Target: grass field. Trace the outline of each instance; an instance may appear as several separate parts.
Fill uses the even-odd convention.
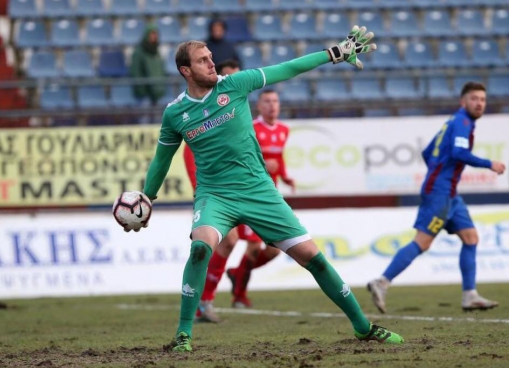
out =
[[[219,294],[216,303],[225,321],[218,325],[200,324],[195,326],[193,345],[195,351],[190,354],[174,354],[166,347],[174,333],[178,319],[179,295],[164,295],[22,300],[7,300],[0,310],[0,367],[198,367],[202,368],[253,367],[411,367],[456,368],[509,367],[509,284],[494,284],[480,286],[481,294],[500,301],[502,306],[490,311],[465,314],[459,307],[460,290],[458,286],[411,287],[396,287],[389,290],[389,316],[380,318],[373,307],[365,290],[354,290],[361,304],[374,321],[402,334],[407,342],[402,346],[391,346],[359,342],[354,339],[348,319],[335,314],[339,311],[320,291],[289,291],[255,292],[251,294],[256,307],[251,316],[229,309],[229,294]]]

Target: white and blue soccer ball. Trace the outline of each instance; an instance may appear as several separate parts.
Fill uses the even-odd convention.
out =
[[[143,227],[147,227],[152,211],[152,207],[151,202],[145,194],[139,191],[129,191],[121,194],[115,201],[113,205],[112,212],[115,219],[124,229],[127,233],[131,230],[137,232]]]

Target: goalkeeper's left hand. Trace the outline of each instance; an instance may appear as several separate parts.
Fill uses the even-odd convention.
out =
[[[331,59],[334,64],[345,61],[355,66],[362,71],[363,67],[363,63],[358,59],[358,54],[367,53],[376,50],[377,47],[375,43],[367,44],[374,36],[373,32],[366,33],[366,27],[359,27],[355,25],[350,32],[346,39],[339,44],[328,49]]]

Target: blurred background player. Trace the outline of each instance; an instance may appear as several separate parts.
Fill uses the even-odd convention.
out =
[[[260,93],[257,105],[259,115],[254,122],[254,128],[265,162],[267,170],[277,187],[279,177],[286,184],[295,189],[294,181],[287,176],[283,155],[283,151],[289,135],[289,128],[278,119],[280,111],[280,103],[278,94],[275,90],[267,89]],[[240,239],[247,240],[247,249],[238,267],[229,269],[227,274],[232,283],[233,300],[232,305],[237,308],[250,307],[252,303],[247,296],[247,285],[249,281],[252,269],[260,267],[276,257],[280,253],[279,249],[269,246],[262,250],[262,239],[247,226],[240,224],[238,230]]]
[[[481,297],[476,290],[476,250],[478,242],[478,235],[465,203],[457,193],[456,188],[466,165],[490,169],[500,175],[504,173],[506,167],[503,163],[477,157],[471,153],[474,145],[474,133],[476,122],[484,113],[486,106],[486,90],[483,84],[470,82],[463,86],[461,93],[461,108],[449,119],[423,152],[422,156],[428,168],[427,174],[421,189],[421,203],[414,226],[418,231],[412,242],[399,250],[381,277],[368,283],[368,289],[371,293],[375,305],[381,313],[386,313],[385,296],[392,280],[407,268],[416,257],[429,249],[436,235],[444,228],[448,233],[458,235],[463,244],[460,254],[459,264],[462,276],[462,306],[463,310],[488,309],[496,307],[499,303]]]

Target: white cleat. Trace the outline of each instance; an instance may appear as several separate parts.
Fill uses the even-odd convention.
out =
[[[471,290],[463,292],[462,300],[462,307],[464,311],[485,310],[491,309],[496,307],[500,304],[495,301],[489,300],[479,295],[476,290]]]
[[[371,293],[373,302],[380,312],[381,313],[386,313],[385,299],[390,282],[383,277],[381,278],[370,281],[367,285],[367,290]]]
[[[214,310],[214,307],[211,301],[200,301],[199,307],[200,315],[199,317],[196,317],[196,322],[200,322],[217,323],[221,322],[221,320]]]

